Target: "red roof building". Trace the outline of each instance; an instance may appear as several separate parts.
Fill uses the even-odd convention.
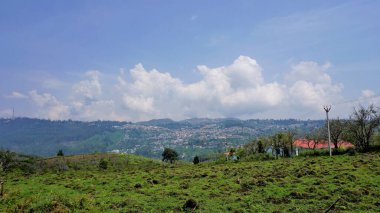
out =
[[[328,148],[328,143],[327,141],[323,141],[320,143],[314,144],[316,143],[312,140],[302,139],[298,139],[293,143],[295,147],[307,149],[312,149],[314,148],[319,149],[323,149]],[[355,146],[351,143],[346,141],[339,141],[338,143],[338,147],[341,148],[346,148],[353,147]],[[332,149],[334,146],[332,143],[331,145]]]

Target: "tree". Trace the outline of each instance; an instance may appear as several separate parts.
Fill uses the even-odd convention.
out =
[[[108,163],[105,159],[101,158],[99,162],[99,163],[98,167],[103,170],[106,170],[108,167]]]
[[[295,132],[291,130],[287,131],[288,132],[283,133],[283,148],[285,157],[290,157],[290,156],[293,152],[293,145]]]
[[[14,162],[15,153],[11,152],[12,151],[6,150],[7,151],[0,150],[0,168],[3,172],[7,172],[10,168]]]
[[[195,156],[193,160],[193,162],[196,166],[197,163],[198,165],[200,161],[198,156]]]
[[[63,150],[61,149],[57,152],[57,156],[64,156]]]
[[[293,143],[294,133],[291,131],[287,131],[289,132],[284,132],[275,134],[271,139],[272,141],[272,145],[273,149],[275,152],[276,158],[280,155],[284,156],[285,157],[290,157],[291,153],[293,150]],[[281,152],[282,149],[282,154]]]
[[[1,198],[4,194],[4,183],[6,179],[6,176],[8,171],[14,163],[14,158],[15,154],[14,153],[9,151],[9,150],[6,151],[0,150],[0,196]]]
[[[316,129],[311,133],[307,135],[306,134],[307,144],[310,149],[311,149],[315,150],[318,144],[322,143],[325,139],[326,133],[327,132],[323,130],[325,129]]]
[[[165,148],[163,153],[162,154],[162,161],[173,163],[174,161],[178,160],[178,153],[174,150],[169,148]]]
[[[345,126],[345,122],[337,118],[338,119],[334,119],[330,120],[330,131],[331,141],[334,145],[334,149],[335,153],[338,149],[339,147],[339,142],[341,139],[343,131],[344,133]]]
[[[279,134],[275,134],[277,135],[273,135],[270,139],[271,139],[272,150],[272,154],[273,152],[275,153],[275,157],[278,158],[278,157],[281,153],[281,135]]]
[[[264,147],[262,140],[258,140],[257,145],[258,149],[258,153],[264,153],[265,152]]]
[[[348,128],[348,138],[350,138],[358,150],[364,151],[368,151],[370,146],[370,140],[375,130],[380,124],[380,119],[379,108],[377,108],[372,104],[367,108],[360,106],[355,108],[353,113],[350,118]]]

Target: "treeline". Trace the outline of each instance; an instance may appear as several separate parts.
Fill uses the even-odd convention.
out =
[[[380,149],[380,134],[379,130],[380,122],[380,108],[373,105],[367,106],[369,107],[360,106],[354,109],[349,119],[340,119],[338,118],[330,120],[329,125],[333,154],[338,154],[343,150],[340,150],[340,144],[344,141],[351,142],[354,146],[355,151],[365,152],[377,149]],[[326,125],[303,135],[297,135],[296,130],[290,130],[283,132],[277,133],[272,136],[258,138],[244,145],[236,150],[236,154],[242,157],[250,156],[255,154],[266,153],[271,153],[276,157],[280,156],[289,157],[295,154],[295,149],[294,145],[295,137],[303,137],[308,144],[308,148],[316,152],[317,145],[328,142],[328,133],[327,122]]]

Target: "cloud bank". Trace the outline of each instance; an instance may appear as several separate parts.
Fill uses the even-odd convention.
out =
[[[196,117],[218,118],[223,117],[252,118],[299,118],[300,113],[321,111],[321,105],[334,103],[343,100],[341,93],[343,89],[343,85],[333,81],[328,73],[331,64],[321,64],[311,61],[305,61],[292,65],[289,72],[284,76],[282,82],[268,82],[264,79],[263,68],[253,59],[247,56],[240,56],[229,65],[212,68],[205,65],[196,66],[202,79],[194,83],[185,83],[180,79],[174,77],[169,73],[156,70],[146,70],[142,64],[135,65],[129,72],[121,71],[116,76],[112,76],[110,81],[105,79],[105,74],[99,71],[89,71],[85,73],[84,78],[71,86],[64,96],[58,97],[50,93],[42,93],[35,90],[30,91],[25,95],[16,92],[10,95],[16,98],[28,98],[37,109],[34,116],[53,119],[108,120],[120,120],[137,121],[161,118],[169,118],[177,120]],[[374,95],[369,91],[365,91],[363,95]]]

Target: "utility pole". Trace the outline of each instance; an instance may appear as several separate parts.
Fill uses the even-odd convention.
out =
[[[327,124],[328,132],[328,143],[329,151],[329,155],[332,156],[331,145],[331,138],[330,134],[329,119],[328,114],[331,109],[331,105],[329,106],[323,106],[324,109],[326,113]]]

